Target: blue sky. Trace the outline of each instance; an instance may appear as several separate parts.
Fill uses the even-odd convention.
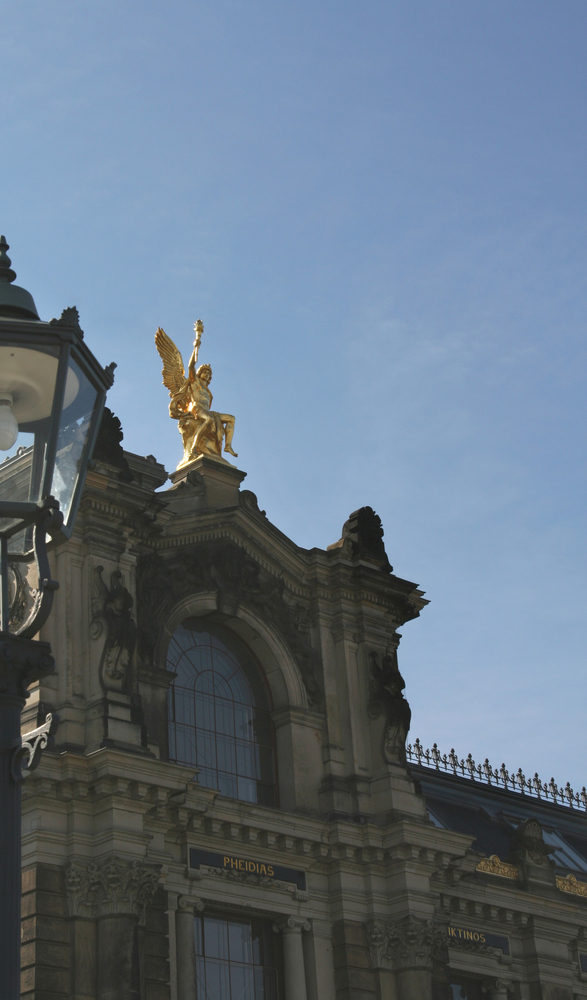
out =
[[[247,482],[271,520],[301,545],[324,547],[337,539],[348,513],[367,503],[379,511],[394,571],[426,589],[431,605],[403,630],[400,662],[413,712],[412,737],[572,784],[584,785],[585,627],[585,139],[587,7],[583,0],[406,0],[263,2],[70,2],[29,0],[4,7],[0,45],[5,95],[0,112],[3,175],[0,221],[20,283],[32,292],[44,320],[77,304],[89,344],[103,363],[119,363],[109,402],[124,424],[126,447],[176,467],[181,443],[168,411],[152,334],[161,324],[188,357],[196,317],[206,323],[200,359],[213,365],[215,403],[238,418],[234,443]]]

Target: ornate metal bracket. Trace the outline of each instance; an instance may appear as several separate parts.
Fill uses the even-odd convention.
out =
[[[19,781],[38,766],[43,750],[54,743],[54,736],[59,724],[59,716],[55,713],[48,713],[44,723],[39,727],[24,735],[22,745],[17,747],[12,756],[11,765],[12,776],[15,781]],[[23,759],[28,756],[28,760],[23,766]]]
[[[47,552],[47,535],[53,537],[63,525],[63,515],[60,511],[58,503],[54,498],[49,497],[22,517],[17,509],[12,510],[10,505],[2,505],[2,515],[21,517],[19,528],[33,522],[33,547],[32,552],[36,563],[38,578],[38,586],[33,592],[33,600],[32,605],[22,623],[12,634],[32,639],[39,631],[47,620],[52,608],[54,593],[59,587],[59,583],[52,579]],[[2,593],[7,594],[8,551],[6,538],[2,538]],[[8,607],[2,607],[2,628],[7,631]],[[19,557],[9,556],[15,561]]]

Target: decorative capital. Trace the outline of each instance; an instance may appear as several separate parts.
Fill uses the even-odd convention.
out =
[[[373,966],[377,968],[396,970],[411,968],[429,968],[436,957],[441,957],[446,948],[446,939],[442,929],[434,925],[431,920],[423,920],[410,915],[400,921],[373,921],[366,926]]]
[[[307,919],[290,916],[290,917],[274,922],[273,928],[275,932],[281,932],[285,934],[301,934],[302,930],[310,932],[311,926]]]
[[[194,915],[203,911],[205,907],[205,905],[201,898],[194,896],[180,896],[178,903],[178,910],[190,913]]]
[[[146,907],[152,900],[158,884],[161,865],[147,863],[140,860],[128,861],[111,856],[98,862],[84,862],[72,861],[66,871],[66,882],[70,916],[96,917],[115,914],[132,914],[142,919]]]
[[[484,980],[481,984],[481,989],[483,993],[490,994],[492,1000],[499,1000],[515,993],[515,987],[512,981],[499,978],[491,978]]]

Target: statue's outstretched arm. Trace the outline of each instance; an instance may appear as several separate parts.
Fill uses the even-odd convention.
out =
[[[197,359],[197,351],[195,345],[190,358],[188,366],[188,378],[192,383],[195,379],[195,370]]]

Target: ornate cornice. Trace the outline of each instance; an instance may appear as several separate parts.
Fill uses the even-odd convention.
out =
[[[430,968],[435,959],[441,957],[446,950],[446,932],[437,926],[430,920],[422,920],[411,915],[400,921],[373,921],[366,925],[372,963],[375,968],[394,970],[413,968]]]
[[[144,915],[145,907],[150,904],[157,888],[161,866],[144,862],[139,860],[128,861],[112,856],[98,862],[84,862],[72,861],[66,869],[66,881],[70,916],[97,917],[115,914],[131,914],[140,918]]]
[[[519,871],[517,866],[501,861],[497,855],[493,855],[488,858],[482,858],[476,867],[477,871],[515,880],[519,878]]]
[[[560,876],[556,876],[556,884],[558,889],[564,892],[575,894],[582,896],[587,897],[587,883],[583,882],[579,882],[573,874],[564,877]]]

